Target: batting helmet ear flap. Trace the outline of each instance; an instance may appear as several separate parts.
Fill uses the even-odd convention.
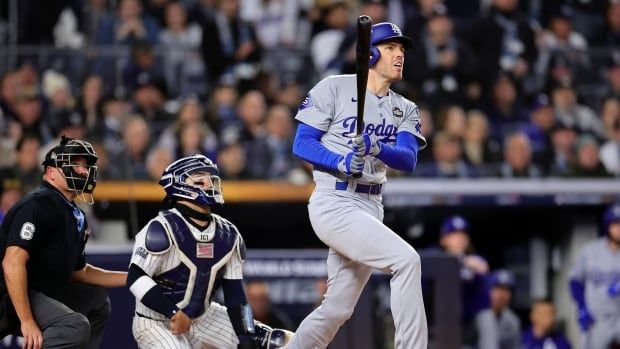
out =
[[[369,65],[372,66],[376,64],[380,57],[380,53],[379,49],[375,46],[371,46],[370,52],[370,56]]]

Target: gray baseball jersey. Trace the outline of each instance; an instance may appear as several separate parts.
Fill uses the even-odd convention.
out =
[[[308,205],[310,221],[316,234],[329,248],[327,263],[328,285],[322,304],[305,318],[298,328],[295,335],[284,349],[324,349],[333,339],[341,325],[350,317],[364,287],[374,269],[392,273],[390,305],[395,324],[395,349],[427,349],[427,325],[421,287],[421,272],[420,257],[408,243],[382,223],[383,213],[380,190],[358,192],[358,185],[379,185],[386,181],[386,166],[380,159],[366,155],[363,176],[357,180],[347,178],[316,170],[313,175],[317,186]],[[357,108],[355,75],[339,75],[325,78],[310,91],[296,116],[297,120],[325,132],[320,142],[330,151],[343,155],[352,150],[351,138],[355,137]],[[367,90],[365,109],[365,132],[388,144],[396,144],[396,132],[409,132],[418,138],[422,147],[427,144],[421,134],[421,126],[417,108],[413,103],[390,90],[387,96],[380,98]]]
[[[478,313],[475,318],[475,324],[478,340],[478,349],[518,349],[522,348],[521,343],[521,327],[519,319],[513,311],[509,309],[505,309],[499,316],[490,309],[486,309]]]
[[[336,75],[325,78],[314,87],[303,102],[296,117],[297,120],[325,132],[321,141],[326,148],[333,152],[343,155],[351,151],[352,138],[356,136],[357,101],[356,75]],[[390,90],[388,95],[380,98],[367,90],[364,111],[364,131],[384,143],[395,144],[397,132],[409,132],[417,137],[422,148],[426,146],[426,141],[421,134],[421,122],[417,106],[402,96]],[[379,159],[367,156],[363,173],[360,182],[380,184],[386,182],[386,165]],[[314,171],[314,178],[318,185],[323,178],[332,183],[334,176],[318,171]]]
[[[611,293],[609,288],[617,287],[620,282],[620,253],[611,251],[608,245],[607,238],[600,238],[595,241],[591,242],[584,246],[570,271],[570,279],[583,282],[585,286],[585,302],[595,321],[588,335],[589,348],[607,348],[607,344],[614,340],[620,342],[620,295]]]
[[[140,302],[136,302],[136,312],[144,316],[135,316],[132,329],[134,336],[140,348],[171,348],[178,349],[199,347],[203,344],[214,348],[233,349],[237,347],[238,340],[225,307],[210,301],[214,284],[210,284],[206,291],[204,313],[193,319],[191,330],[188,334],[181,336],[172,335],[169,328],[169,320],[163,315],[149,308]],[[130,262],[136,264],[149,276],[153,278],[179,267],[181,263],[189,264],[188,258],[179,249],[169,223],[161,213],[152,220],[162,223],[172,244],[167,250],[157,253],[147,252],[146,243],[146,233],[150,222],[136,235],[133,255]],[[212,267],[211,274],[216,275],[221,272],[224,279],[241,279],[243,262],[239,254],[238,248],[234,248],[231,252],[224,256]],[[203,231],[188,223],[185,219],[175,208],[171,211],[186,223],[192,234],[197,237],[212,235],[218,225],[233,225],[228,221],[213,213],[213,222]],[[191,295],[190,291],[177,306],[183,309]],[[131,286],[139,287],[137,283]]]

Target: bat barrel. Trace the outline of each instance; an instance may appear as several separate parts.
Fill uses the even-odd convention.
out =
[[[357,21],[357,30],[358,38],[356,46],[356,67],[357,89],[357,134],[362,134],[364,127],[363,118],[364,112],[365,98],[370,56],[370,42],[372,19],[366,15],[361,15]]]

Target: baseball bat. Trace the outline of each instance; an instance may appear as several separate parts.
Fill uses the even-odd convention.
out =
[[[364,129],[364,121],[363,123],[366,90],[368,78],[370,51],[370,36],[372,21],[370,17],[366,15],[358,16],[357,23],[357,31],[358,37],[356,47],[356,72],[357,94],[357,135],[362,134]]]
[[[363,133],[364,127],[364,114],[365,98],[368,76],[370,53],[370,36],[372,21],[370,17],[366,15],[358,16],[357,23],[357,33],[358,35],[356,47],[356,72],[357,94],[357,114],[356,133],[358,136]],[[360,178],[362,173],[354,175],[354,178]]]

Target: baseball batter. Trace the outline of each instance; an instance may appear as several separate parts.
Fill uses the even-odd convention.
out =
[[[242,238],[237,229],[231,222],[211,212],[210,207],[224,203],[216,165],[202,154],[176,160],[166,168],[159,183],[163,186],[167,194],[164,209],[142,229],[136,237],[127,283],[137,300],[132,330],[139,347],[179,349],[200,348],[235,349],[273,349],[281,347],[292,333],[254,322],[242,283],[242,266],[245,255],[245,247]],[[211,301],[214,290],[222,286],[226,307]]]
[[[427,325],[421,289],[421,272],[420,257],[408,243],[382,223],[383,211],[381,191],[386,179],[386,167],[409,172],[415,168],[418,149],[427,146],[422,134],[417,105],[390,90],[390,83],[402,79],[404,50],[412,45],[411,39],[403,35],[396,25],[389,23],[379,23],[371,27],[371,57],[366,96],[364,133],[356,137],[356,75],[331,76],[322,80],[311,90],[299,109],[296,119],[300,122],[295,139],[293,151],[296,155],[313,164],[316,187],[309,201],[309,217],[315,233],[330,248],[327,261],[328,275],[327,291],[322,304],[301,323],[294,337],[285,348],[298,349],[326,348],[342,325],[351,315],[364,286],[374,269],[391,273],[391,309],[396,326],[395,345],[397,349],[427,349]]]
[[[620,203],[609,207],[603,215],[603,228],[606,235],[584,246],[576,262],[572,267],[570,273],[570,289],[578,310],[578,321],[582,331],[584,348],[589,349],[606,349],[613,343],[620,344]]]

